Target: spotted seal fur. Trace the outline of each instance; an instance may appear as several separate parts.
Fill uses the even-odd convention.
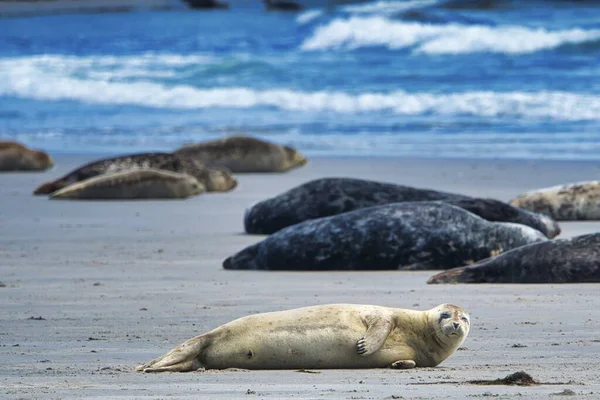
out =
[[[189,158],[168,153],[155,152],[153,153],[140,153],[107,158],[91,162],[70,172],[56,180],[42,184],[34,190],[34,195],[50,194],[71,184],[104,174],[108,174],[122,171],[140,169],[149,169],[162,170],[186,174],[192,176],[205,186],[207,191],[227,191],[236,187],[237,183],[229,171],[223,168],[208,168]]]
[[[581,283],[600,282],[600,233],[594,233],[566,239],[558,239],[532,244],[511,250],[491,259],[481,261],[475,264],[452,269],[433,276],[427,282],[431,284],[448,283]]]
[[[383,270],[406,269],[447,269],[475,262],[510,249],[547,239],[541,232],[524,225],[511,223],[489,222],[461,208],[441,202],[407,202],[364,208],[333,216],[309,220],[283,229],[227,258],[223,263],[224,269],[307,270]]]
[[[521,194],[510,201],[511,205],[539,213],[545,214],[553,218],[558,221],[579,220],[600,220],[600,181],[586,181],[564,185],[559,185],[528,192]]]
[[[50,194],[50,200],[78,200],[155,199],[184,199],[205,192],[206,188],[190,175],[176,173],[164,170],[142,169],[133,169],[99,175],[67,186]]]
[[[256,203],[247,209],[244,216],[245,231],[250,234],[271,234],[288,226],[312,219],[335,215],[362,208],[399,202],[439,200],[462,208],[492,222],[511,222],[524,224],[540,231],[550,238],[557,236],[561,230],[558,224],[547,216],[520,209],[495,199],[480,199],[458,194],[367,180],[348,178],[320,178],[300,185],[272,198]]]

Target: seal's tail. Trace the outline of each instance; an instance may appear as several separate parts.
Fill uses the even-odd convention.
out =
[[[61,181],[52,181],[50,182],[46,182],[42,184],[35,189],[33,193],[35,195],[41,195],[50,194],[60,189],[66,185]]]
[[[206,346],[207,341],[205,335],[200,335],[188,340],[179,346],[173,349],[164,355],[149,362],[136,367],[136,371],[141,372],[183,372],[194,371],[202,367],[199,357]]]
[[[264,269],[259,266],[256,261],[257,252],[258,246],[254,245],[246,248],[234,255],[229,257],[223,261],[223,268],[230,270],[253,270]]]

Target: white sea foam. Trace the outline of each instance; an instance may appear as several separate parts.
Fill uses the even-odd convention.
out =
[[[304,11],[297,16],[296,18],[296,22],[301,25],[306,24],[323,15],[323,11],[319,9],[311,9]]]
[[[365,47],[382,46],[391,49],[413,48],[415,53],[440,54],[455,54],[481,52],[489,52],[513,54],[528,53],[554,48],[564,44],[579,43],[600,39],[600,30],[569,29],[552,31],[541,28],[536,29],[517,26],[503,26],[493,27],[481,25],[472,25],[450,24],[440,25],[395,21],[379,16],[353,17],[343,19],[339,18],[317,28],[311,37],[307,38],[301,45],[301,50],[352,49]]]
[[[379,0],[381,1],[372,2],[364,4],[348,5],[342,7],[343,11],[354,14],[374,14],[385,15],[394,14],[403,11],[421,8],[430,6],[439,2],[438,0],[420,0],[398,1],[391,1]]]
[[[188,55],[143,53],[139,55],[131,56],[88,56],[84,57],[61,55],[43,55],[0,60],[0,71],[7,71],[19,65],[28,70],[53,75],[73,75],[84,76],[88,78],[104,80],[111,79],[145,77],[162,78],[175,76],[174,69],[191,66],[214,63],[218,61],[213,57],[202,55]]]
[[[43,100],[70,100],[88,103],[116,105],[132,105],[170,109],[197,109],[214,107],[239,108],[270,107],[283,110],[346,113],[386,112],[402,115],[466,115],[486,117],[510,117],[564,120],[600,120],[600,96],[559,91],[510,92],[476,91],[456,93],[411,93],[401,90],[355,94],[336,91],[320,91],[312,92],[291,90],[284,88],[263,90],[241,87],[199,88],[187,85],[168,85],[145,80],[130,82],[82,78],[68,70],[54,66],[50,69],[38,64],[37,58],[30,62],[22,58],[0,60],[0,95]]]

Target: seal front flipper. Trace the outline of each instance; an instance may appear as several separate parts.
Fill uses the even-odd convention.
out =
[[[392,325],[391,321],[378,316],[366,316],[365,321],[367,326],[367,330],[364,336],[358,340],[356,345],[358,354],[362,356],[366,356],[374,353],[380,349],[387,338],[391,331]]]
[[[182,344],[161,357],[155,359],[145,364],[136,367],[136,371],[147,372],[185,372],[194,371],[203,367],[198,358],[206,346],[207,342],[205,335],[201,335],[188,340]]]
[[[416,365],[415,361],[411,360],[400,360],[395,362],[390,365],[390,368],[397,369],[411,369],[416,367]]]

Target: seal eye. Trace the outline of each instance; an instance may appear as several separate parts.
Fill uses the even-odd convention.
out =
[[[460,318],[464,321],[464,322],[469,323],[469,322],[468,318],[467,318],[463,316],[463,317]]]
[[[446,319],[451,317],[450,313],[446,312],[440,314],[440,319]]]

